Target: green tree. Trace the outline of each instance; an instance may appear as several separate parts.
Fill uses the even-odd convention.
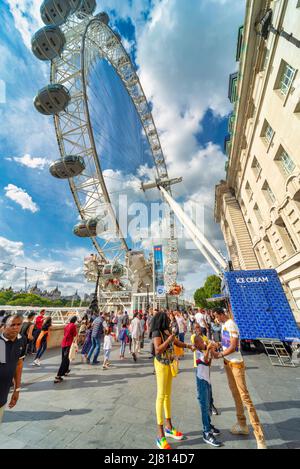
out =
[[[206,293],[204,287],[201,288],[196,290],[195,295],[194,293],[194,298],[196,306],[202,308],[207,308],[208,306],[207,307],[206,297],[207,299]]]
[[[215,275],[212,275],[207,278],[205,283],[204,286],[205,291],[208,296],[207,297],[207,298],[211,298],[214,296],[212,295],[221,294],[221,278]]]
[[[197,289],[194,295],[194,299],[197,307],[204,308],[211,308],[212,304],[207,302],[206,300],[213,297],[213,296],[221,293],[221,278],[215,275],[211,276],[207,277],[203,287],[199,289]],[[218,306],[222,303],[215,303],[214,306]]]

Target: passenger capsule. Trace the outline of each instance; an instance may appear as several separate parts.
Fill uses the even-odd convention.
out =
[[[135,103],[138,105],[140,105],[144,103],[145,101],[146,103],[146,99],[145,96],[141,95],[142,96],[138,96],[134,98],[133,98]]]
[[[97,218],[93,218],[89,220],[81,222],[74,227],[73,232],[76,236],[83,238],[87,238],[99,236],[104,233],[104,225],[100,218],[99,217]]]
[[[46,25],[54,25],[59,26],[63,24],[67,19],[71,11],[71,6],[69,0],[45,0],[42,4],[40,9],[41,17],[43,21]]]
[[[110,20],[110,19],[107,13],[106,12],[102,12],[98,14],[95,17],[105,24],[108,25]]]
[[[108,264],[104,266],[103,272],[103,276],[106,277],[112,277],[110,278],[120,277],[125,275],[125,269],[123,265],[119,264]]]
[[[65,110],[69,103],[70,99],[70,95],[67,89],[63,85],[57,84],[49,85],[40,90],[34,101],[34,105],[39,112],[45,115],[56,115]]]
[[[46,26],[36,32],[32,39],[32,51],[35,56],[39,59],[44,61],[51,60],[55,58],[60,56],[63,50],[66,41],[63,33],[58,27],[54,26]]]
[[[75,155],[69,155],[64,158],[56,161],[51,164],[49,168],[51,175],[59,179],[69,179],[77,176],[81,174],[85,169],[85,164],[84,160],[81,156]]]
[[[126,82],[126,85],[130,87],[132,87],[139,83],[137,82],[139,81],[137,76],[135,75],[131,76]]]
[[[149,113],[145,114],[142,116],[142,121],[145,122],[152,120],[152,115]]]
[[[94,12],[96,8],[96,0],[82,0],[82,1],[77,11],[77,12],[76,16],[80,19],[83,19],[85,15],[92,15]]]
[[[117,67],[120,68],[130,64],[130,62],[127,56],[123,56],[118,60],[117,65]]]

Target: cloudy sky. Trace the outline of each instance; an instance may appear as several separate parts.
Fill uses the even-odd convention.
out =
[[[231,107],[227,97],[229,74],[236,70],[235,53],[238,29],[244,20],[245,0],[98,0],[97,12],[106,10],[111,20],[110,25],[121,34],[124,44],[135,62],[146,96],[153,105],[153,113],[171,177],[183,176],[184,182],[173,191],[180,203],[192,201],[204,206],[205,233],[217,247],[225,252],[221,233],[213,220],[214,186],[224,175],[225,156],[223,152],[223,143],[227,130],[227,122]],[[39,13],[40,0],[0,0],[1,8],[0,52],[0,246],[0,261],[47,271],[52,274],[29,273],[29,283],[37,282],[42,289],[58,285],[66,293],[89,291],[94,287],[86,283],[82,275],[82,258],[92,251],[90,242],[73,236],[72,229],[78,217],[67,183],[56,180],[49,176],[48,164],[59,157],[52,120],[39,115],[33,108],[32,102],[37,90],[48,83],[48,65],[38,61],[32,54],[30,48],[31,35],[42,25]],[[184,243],[180,241],[179,281],[183,283],[188,297],[200,286],[207,275],[214,273],[196,250],[187,250]],[[107,160],[105,169],[108,180],[126,179],[126,187],[137,163],[133,160],[140,157],[139,167],[148,166],[147,150],[135,146],[130,152],[133,168],[122,166],[119,158]],[[0,265],[0,287],[12,285],[22,287],[24,283],[24,271]],[[111,73],[102,69],[107,89],[114,90],[117,84]],[[138,124],[130,124],[127,136],[138,135]],[[6,91],[4,100],[4,82]]]

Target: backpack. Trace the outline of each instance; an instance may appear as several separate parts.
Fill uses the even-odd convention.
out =
[[[119,341],[123,342],[123,340],[124,342],[127,335],[126,329],[122,328],[122,329],[119,334]]]

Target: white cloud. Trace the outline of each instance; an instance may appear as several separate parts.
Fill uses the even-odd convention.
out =
[[[12,200],[21,206],[23,210],[28,210],[32,212],[32,213],[36,213],[39,209],[39,208],[35,202],[33,202],[32,197],[23,189],[16,186],[12,184],[7,184],[9,185],[4,188],[5,192],[5,196],[11,200]]]
[[[23,242],[13,241],[0,236],[0,257],[1,261],[18,266],[19,268],[4,265],[0,263],[0,288],[12,286],[16,290],[24,288],[24,267],[28,266],[28,282],[31,287],[38,282],[38,288],[51,290],[58,285],[63,294],[73,294],[77,289],[82,297],[85,292],[90,293],[94,288],[94,284],[89,284],[84,277],[82,267],[84,257],[91,253],[89,250],[82,248],[69,249],[47,252],[47,258],[42,255],[45,250],[40,250],[39,253],[33,252],[27,253]],[[52,253],[55,254],[56,260],[51,258]],[[35,272],[34,269],[45,272]]]
[[[22,157],[17,157],[9,158],[5,158],[10,161],[14,161],[23,166],[27,167],[31,169],[38,169],[42,170],[43,169],[49,164],[48,160],[44,158],[34,157],[33,158],[30,154],[26,154]]]
[[[31,50],[31,38],[36,31],[41,27],[44,26],[40,16],[40,2],[36,0],[7,0],[11,12],[14,18],[15,25],[17,29],[21,35],[26,46]]]

